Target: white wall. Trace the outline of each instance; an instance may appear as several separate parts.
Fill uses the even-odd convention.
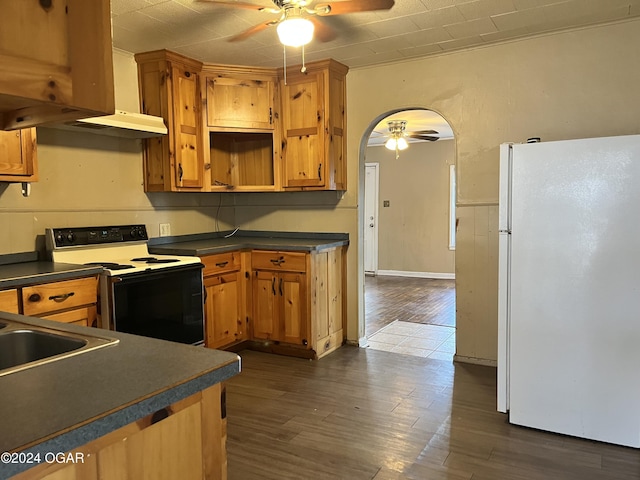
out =
[[[365,161],[379,163],[380,190],[378,210],[379,214],[378,225],[378,269],[384,271],[414,272],[425,274],[454,274],[454,251],[449,250],[449,166],[455,162],[455,145],[452,139],[433,142],[411,143],[408,149],[400,152],[400,157],[396,160],[395,153],[381,146],[367,147]],[[389,207],[382,206],[385,200],[389,200]]]
[[[351,163],[358,156],[362,138],[372,121],[384,112],[400,108],[424,107],[440,113],[453,127],[456,139],[458,182],[458,215],[460,219],[456,251],[457,307],[457,355],[471,359],[495,360],[497,353],[497,211],[499,144],[508,141],[522,141],[538,135],[543,141],[563,139],[640,133],[640,97],[637,92],[640,81],[640,20],[543,36],[397,64],[352,70],[348,77],[348,157]],[[403,88],[389,89],[395,83]],[[350,188],[359,186],[350,181]]]

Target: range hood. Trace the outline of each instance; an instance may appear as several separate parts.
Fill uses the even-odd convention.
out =
[[[147,138],[159,136],[167,134],[167,129],[162,118],[145,114],[133,113],[120,110],[116,110],[115,114],[106,116],[88,118],[76,120],[58,124],[46,125],[52,128],[85,132],[124,138]]]

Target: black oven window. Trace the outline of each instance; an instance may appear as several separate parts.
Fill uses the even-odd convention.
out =
[[[114,318],[115,329],[118,331],[190,344],[202,343],[204,339],[203,318],[203,295],[201,265],[185,269],[168,269],[136,275],[122,277],[122,281],[115,283],[113,289],[115,311]]]

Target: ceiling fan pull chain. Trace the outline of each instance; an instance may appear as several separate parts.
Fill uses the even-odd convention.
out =
[[[302,45],[302,62],[301,73],[306,73],[305,58],[305,45]]]
[[[283,45],[283,56],[284,74],[284,84],[287,85],[287,73],[286,54],[286,47],[287,46]]]

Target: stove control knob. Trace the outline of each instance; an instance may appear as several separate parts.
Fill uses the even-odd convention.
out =
[[[75,234],[71,232],[70,232],[66,235],[66,239],[69,243],[73,243],[75,239]]]
[[[62,245],[64,242],[64,237],[62,233],[57,233],[55,237],[55,241],[57,245]]]
[[[134,229],[133,228],[130,232],[130,237],[132,238],[136,238],[136,230]]]

